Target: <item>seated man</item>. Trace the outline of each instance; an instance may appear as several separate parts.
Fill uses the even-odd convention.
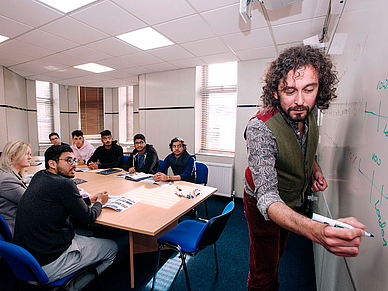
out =
[[[74,156],[79,160],[79,164],[86,164],[86,163],[90,158],[93,154],[95,150],[94,146],[91,145],[83,136],[83,132],[80,130],[74,130],[72,133],[72,139],[73,143],[71,147],[74,153]]]
[[[105,130],[100,133],[103,145],[97,148],[94,153],[90,158],[87,163],[88,167],[92,169],[102,169],[118,167],[122,166],[123,156],[123,150],[121,146],[117,145],[117,141],[113,141],[112,135],[109,130]]]
[[[51,282],[57,280],[93,263],[102,262],[95,267],[100,274],[114,261],[118,249],[116,244],[113,240],[90,237],[86,237],[75,234],[69,215],[86,224],[93,223],[100,214],[103,206],[109,199],[106,192],[97,193],[89,198],[83,199],[74,183],[70,178],[74,178],[77,162],[70,147],[59,145],[48,148],[45,153],[45,164],[46,170],[42,170],[35,174],[19,203],[16,215],[14,242],[26,249],[36,258]],[[79,290],[93,278],[92,274],[87,274],[75,282],[74,289]],[[95,203],[89,208],[90,203]]]
[[[134,137],[134,141],[135,149],[130,155],[128,159],[122,166],[122,168],[130,173],[141,172],[154,174],[159,166],[159,159],[156,151],[152,145],[146,143],[145,136],[142,134],[136,134]]]
[[[173,152],[167,156],[162,163],[157,171],[154,177],[154,181],[177,181],[181,180],[195,183],[196,177],[194,165],[195,161],[194,157],[186,151],[186,145],[183,139],[178,137],[174,137],[171,141],[169,145],[170,149]],[[171,166],[174,176],[166,176],[167,171],[170,166]]]
[[[53,132],[49,134],[49,138],[51,143],[54,145],[65,145],[69,146],[68,144],[61,142],[60,138],[58,133],[54,132]]]

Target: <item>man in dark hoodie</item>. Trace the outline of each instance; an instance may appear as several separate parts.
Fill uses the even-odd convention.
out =
[[[109,130],[105,130],[100,133],[103,145],[97,148],[93,155],[90,158],[87,163],[88,167],[92,169],[101,169],[119,167],[122,165],[123,157],[123,150],[121,146],[117,145],[117,141],[113,140],[111,132]]]
[[[159,166],[159,160],[157,152],[151,144],[147,144],[144,134],[136,134],[134,137],[134,142],[135,148],[125,163],[123,163],[122,168],[130,173],[141,172],[155,174],[155,173]]]

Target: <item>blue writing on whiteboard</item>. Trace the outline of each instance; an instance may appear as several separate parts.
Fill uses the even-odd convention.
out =
[[[388,85],[388,79],[385,79],[385,81],[380,81],[379,79],[376,90],[378,90],[387,89]]]
[[[378,157],[376,154],[372,153],[372,159],[379,167],[381,164],[381,159],[379,158]]]
[[[386,222],[381,222],[381,217],[382,219],[380,212],[381,211],[377,208],[377,204],[381,201],[377,200],[375,204],[375,210],[378,217],[378,221],[380,229],[381,229],[381,233],[382,239],[384,243],[383,242],[383,246],[387,246],[387,241],[385,239],[385,234],[384,229],[386,225]]]

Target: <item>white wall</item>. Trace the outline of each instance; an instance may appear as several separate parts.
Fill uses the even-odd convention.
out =
[[[235,171],[234,182],[236,194],[237,197],[243,197],[244,181],[244,175],[247,164],[247,158],[245,142],[243,135],[247,123],[253,114],[258,110],[257,105],[261,94],[263,85],[261,81],[268,64],[273,59],[263,59],[265,60],[244,61],[238,63],[238,82],[237,107],[236,134],[235,157]]]
[[[145,135],[148,143],[153,144],[157,150],[160,159],[164,159],[170,152],[168,145],[171,139],[176,136],[180,136],[186,141],[189,152],[194,153],[195,129],[194,107],[195,101],[195,68],[184,69],[164,72],[144,75],[139,76],[139,132]]]
[[[0,112],[0,133],[2,137],[0,141],[0,148],[2,149],[7,142],[13,140],[18,140],[30,143],[31,145],[33,154],[38,154],[38,137],[36,129],[36,119],[37,121],[35,93],[35,85],[27,81],[22,77],[4,67],[0,67],[0,103],[1,107]]]

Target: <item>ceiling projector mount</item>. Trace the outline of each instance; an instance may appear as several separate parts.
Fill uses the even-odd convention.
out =
[[[252,18],[252,11],[253,3],[258,2],[259,2],[264,5],[265,8],[269,10],[275,10],[298,2],[302,2],[304,0],[240,0],[240,14],[245,23],[248,23]]]

